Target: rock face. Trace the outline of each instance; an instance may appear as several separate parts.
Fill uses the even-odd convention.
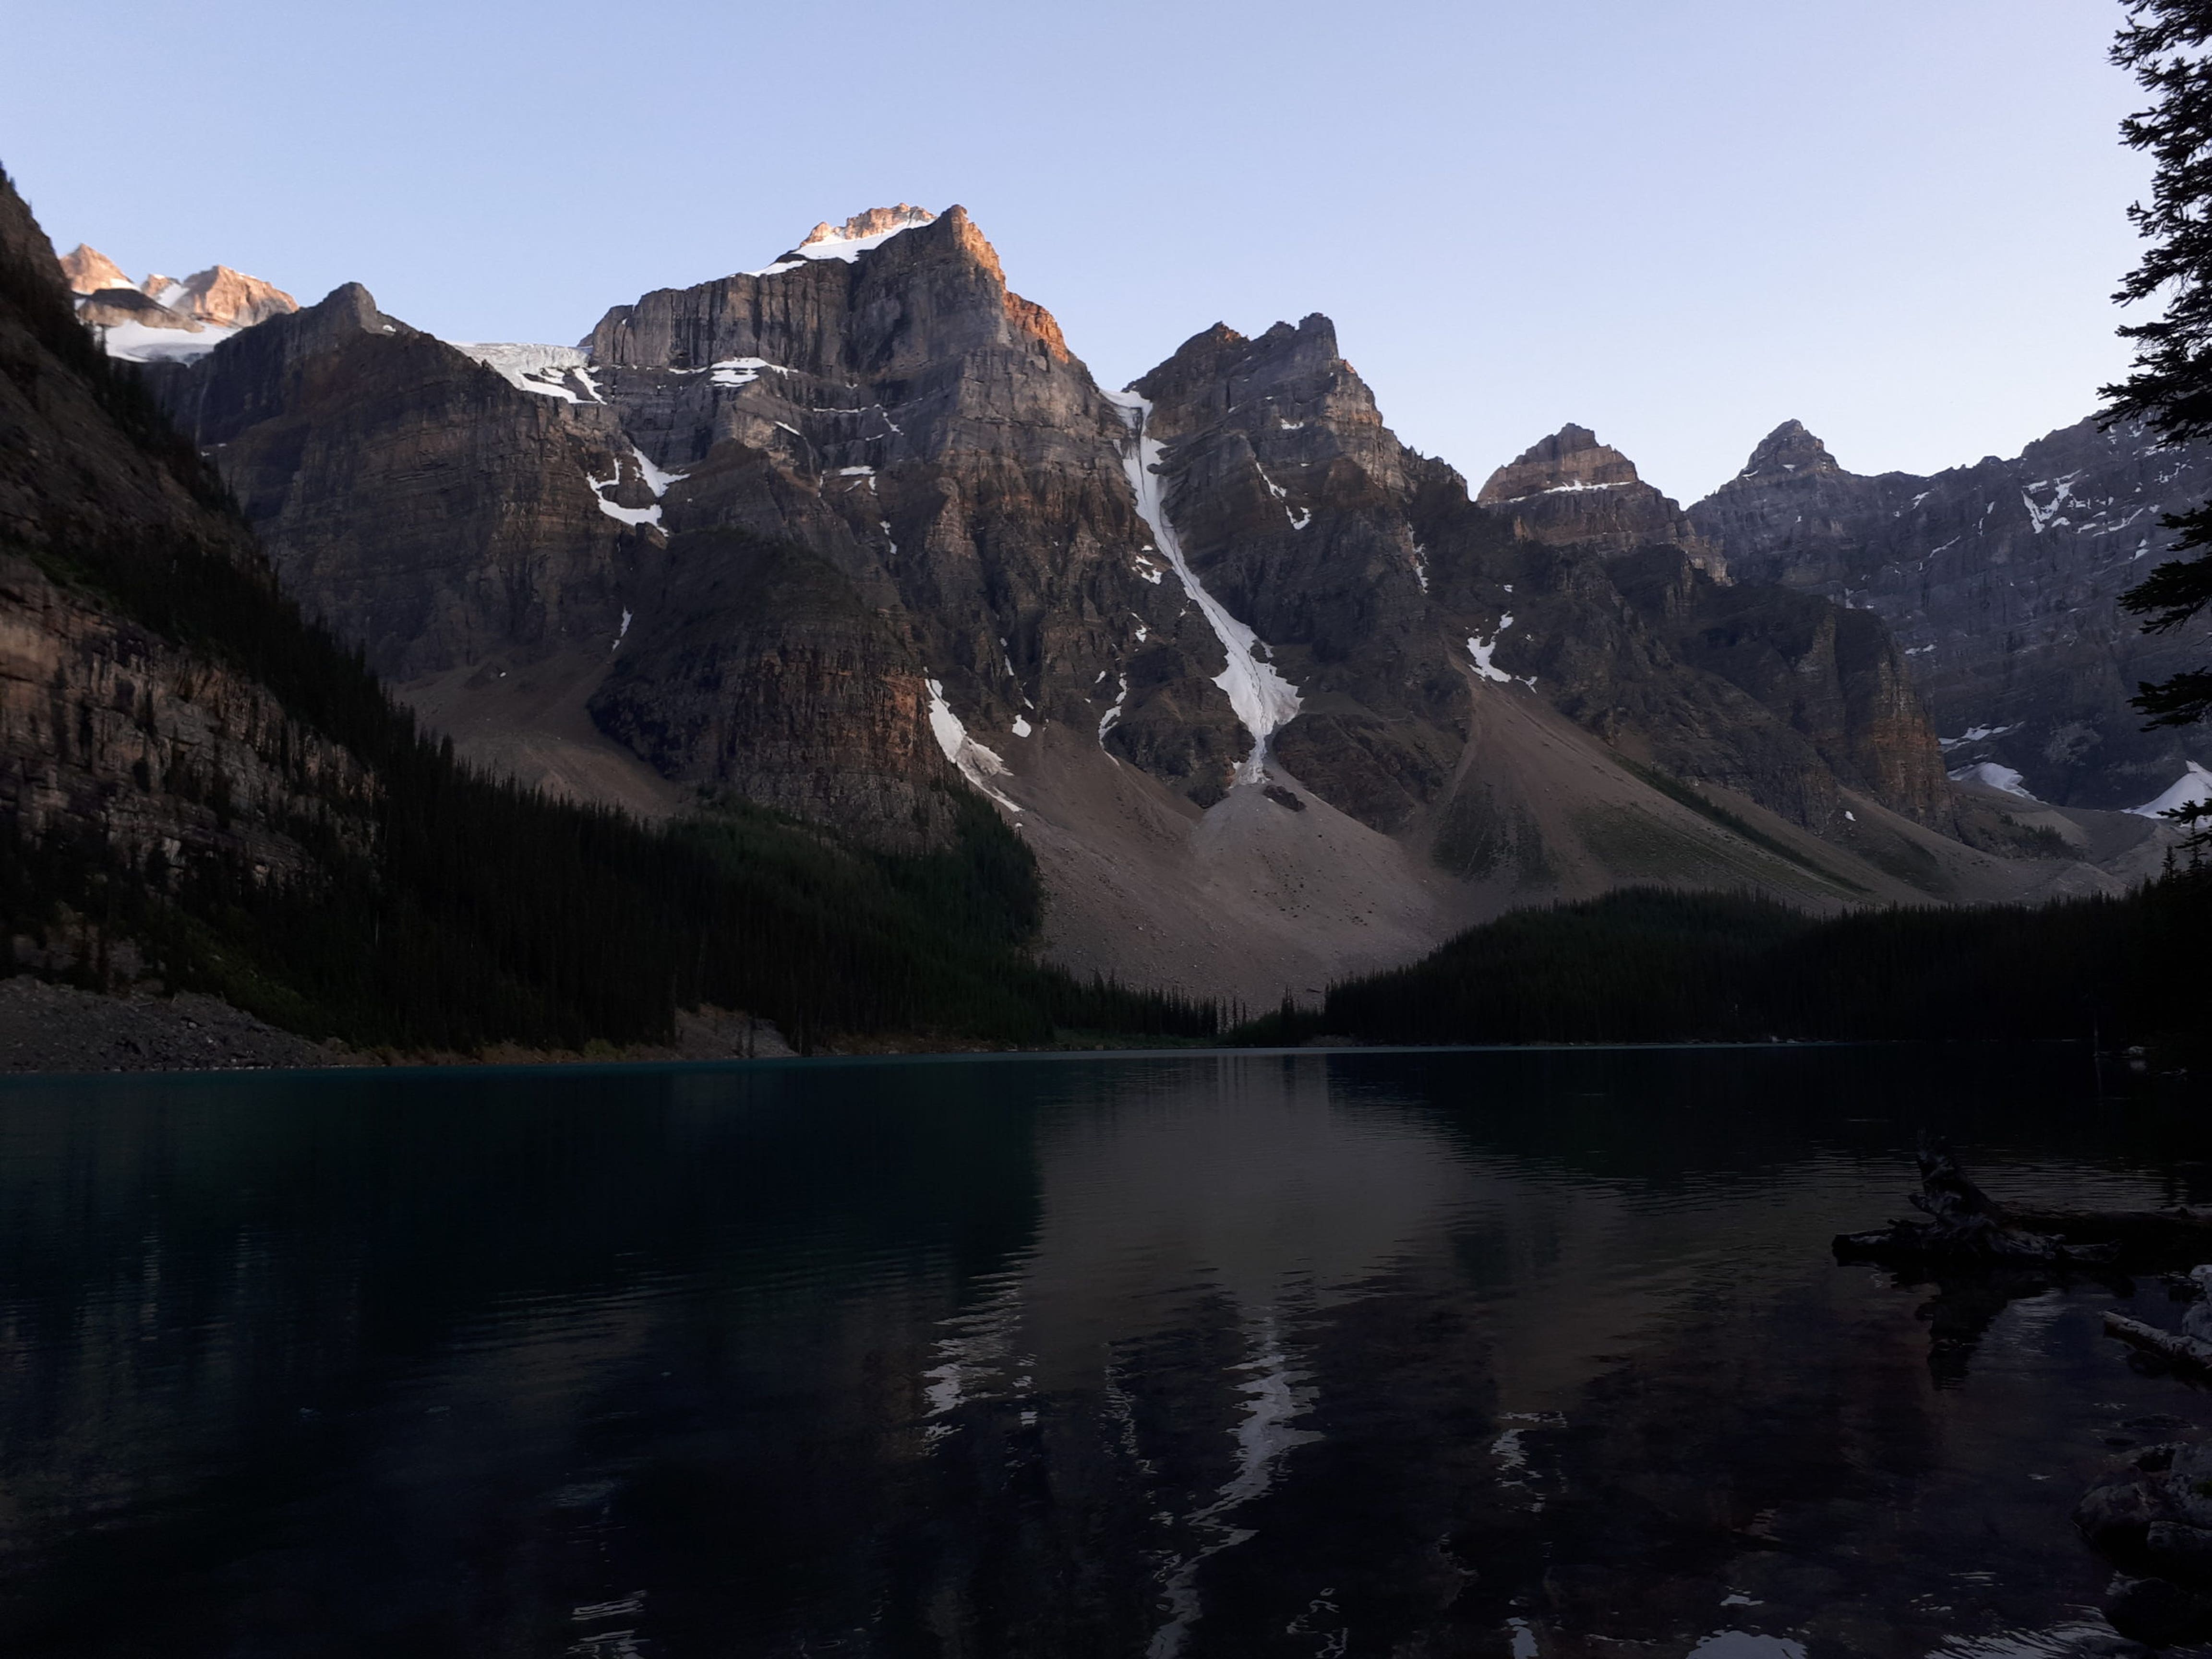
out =
[[[894,207],[872,209],[850,217],[841,225],[833,226],[827,222],[819,222],[800,245],[801,251],[835,242],[849,242],[883,236],[932,222],[937,216],[928,210],[902,203]]]
[[[86,296],[109,289],[128,289],[133,286],[122,270],[106,256],[82,242],[69,253],[59,257],[58,263],[71,294]]]
[[[202,323],[232,328],[244,328],[300,310],[299,303],[289,295],[263,280],[217,264],[178,283],[149,276],[145,290],[162,303]]]
[[[1747,694],[1808,743],[1835,780],[1923,824],[1948,830],[1954,817],[1934,730],[1895,638],[1877,618],[1770,583],[1716,583],[1677,548],[1647,550],[1613,565],[1613,580],[1639,609],[1679,664],[1714,675]],[[1808,771],[1790,792],[1807,803],[1802,812],[1778,809],[1800,822],[1832,823],[1817,803],[1823,792],[1817,771]],[[1753,785],[1746,792],[1765,799],[1768,791]]]
[[[1578,545],[1605,553],[1626,553],[1655,544],[1681,548],[1693,564],[1719,580],[1726,576],[1726,563],[1674,501],[1639,478],[1632,462],[1588,429],[1571,422],[1492,473],[1478,496],[1479,502],[1507,516],[1516,535],[1550,545]]]
[[[248,872],[254,880],[313,878],[320,861],[310,826],[325,825],[357,847],[366,845],[369,778],[349,755],[301,727],[268,690],[238,672],[200,659],[47,579],[32,558],[0,554],[0,805],[30,840],[98,844],[142,868],[151,860],[179,870],[210,866]]]
[[[225,478],[264,537],[285,583],[311,613],[333,620],[382,675],[401,683],[449,669],[520,666],[570,645],[611,655],[622,629],[626,584],[660,550],[651,490],[605,406],[527,393],[468,355],[385,316],[359,285],[346,285],[305,312],[278,317],[228,339],[164,391],[188,431],[218,456]]]
[[[1221,326],[1194,337],[1135,387],[1151,403],[1150,426],[1166,438],[1166,504],[1190,568],[1236,616],[1248,617],[1302,704],[1273,743],[1282,764],[1352,815],[1388,834],[1404,832],[1437,803],[1463,749],[1473,691],[1519,678],[1611,739],[1633,737],[1669,773],[1738,790],[1794,822],[1824,831],[1836,818],[1838,783],[1860,790],[1921,823],[1948,825],[1950,811],[1933,739],[1884,629],[1783,590],[1723,587],[1702,568],[1710,555],[1674,504],[1636,480],[1633,464],[1573,426],[1500,471],[1472,508],[1458,475],[1404,448],[1383,425],[1370,393],[1340,356],[1328,320],[1312,316],[1249,341]],[[1532,533],[1527,501],[1597,502],[1595,517],[1550,513]]]
[[[132,292],[193,324],[230,328],[246,327],[300,309],[295,298],[267,282],[218,264],[181,280],[155,273],[134,284],[108,257],[82,243],[58,260],[70,292],[81,297],[99,296],[106,303],[127,303],[115,290]]]
[[[81,301],[76,308],[79,319],[88,325],[108,330],[131,325],[194,333],[204,332],[205,325],[188,314],[171,308],[131,287],[114,287],[99,290]]]
[[[1741,575],[1787,586],[1881,618],[1901,644],[1916,686],[1930,705],[1954,775],[1986,763],[2042,799],[2074,805],[2129,809],[2155,798],[2195,763],[2212,759],[2212,737],[2194,728],[2145,732],[2127,701],[2140,683],[2212,659],[2212,624],[2202,621],[2169,635],[2146,636],[2115,600],[2159,562],[2169,538],[2158,519],[2212,496],[2212,455],[2160,446],[2133,425],[2103,432],[2087,420],[2045,437],[2011,460],[1992,458],[1929,477],[1846,472],[1798,422],[1785,422],[1760,444],[1741,474],[1691,509],[1692,520]]]
[[[845,580],[861,610],[890,617],[915,665],[893,700],[905,705],[922,678],[936,681],[955,725],[940,734],[949,757],[968,741],[994,757],[1047,722],[1096,732],[1108,750],[1203,804],[1226,790],[1237,751],[1234,714],[1216,686],[1219,646],[1178,592],[1161,586],[1164,564],[1135,512],[1124,468],[1130,429],[1039,308],[1007,290],[995,253],[961,208],[921,223],[909,209],[860,216],[842,228],[874,237],[902,218],[910,225],[856,258],[780,262],[763,273],[652,295],[610,312],[584,343],[611,405],[657,467],[682,476],[667,499],[672,534],[729,527],[797,542]],[[659,654],[666,629],[689,635],[702,625],[687,610],[641,611],[635,660]],[[1171,697],[1183,715],[1170,731],[1131,718],[1125,693]],[[743,592],[726,587],[722,605],[744,605]]]
[[[190,454],[173,466],[143,447],[99,394],[53,252],[14,191],[0,184],[0,812],[31,847],[67,845],[181,878],[213,872],[232,879],[311,878],[331,849],[366,846],[374,781],[351,756],[295,720],[271,690],[235,665],[210,660],[127,617],[99,595],[66,580],[72,550],[94,543],[160,556],[165,549],[190,546],[252,567],[259,558],[232,522],[194,495]]]
[[[1413,490],[1413,457],[1385,428],[1370,391],[1340,355],[1333,324],[1317,314],[1249,340],[1220,325],[1192,338],[1133,388],[1149,404],[1145,430],[1160,443],[1164,505],[1188,570],[1231,616],[1249,624],[1274,673],[1296,690],[1295,712],[1269,737],[1280,763],[1358,821],[1390,835],[1407,830],[1445,787],[1464,741],[1469,696],[1466,673],[1425,598],[1425,562],[1406,511]],[[1148,676],[1133,680],[1127,726],[1147,732],[1176,718],[1178,690]]]
[[[1931,731],[1885,629],[1852,628],[1838,609],[1766,584],[1721,584],[1679,543],[1662,542],[1620,555],[1609,534],[1594,543],[1552,544],[1522,534],[1510,502],[1484,508],[1449,489],[1425,493],[1421,538],[1430,550],[1438,598],[1468,616],[1491,670],[1529,679],[1559,710],[1618,748],[1674,777],[1729,790],[1821,836],[1844,830],[1843,789],[1856,790],[1913,822],[1948,831],[1954,818]]]
[[[219,341],[239,330],[299,310],[295,299],[269,283],[220,264],[180,280],[155,273],[133,285],[112,261],[82,243],[57,263],[76,301],[80,320],[98,330],[100,346],[111,357],[155,367],[154,373],[202,357]]]
[[[830,563],[792,545],[727,529],[680,535],[638,600],[653,623],[639,631],[589,704],[600,728],[671,777],[724,788],[784,811],[840,825],[896,848],[937,844],[949,830],[948,760],[932,736],[932,688],[902,630],[861,601],[851,581]]]

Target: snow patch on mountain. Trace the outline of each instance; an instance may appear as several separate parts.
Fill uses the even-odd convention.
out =
[[[2026,787],[2023,775],[2016,769],[1986,760],[1951,771],[1947,775],[1954,781],[1973,782],[2031,801],[2039,799]]]
[[[930,678],[925,681],[930,696],[929,719],[932,732],[942,752],[970,785],[1011,811],[1019,812],[1022,809],[988,782],[990,777],[1008,775],[1009,769],[998,753],[974,740],[945,698],[942,683]]]
[[[119,361],[145,363],[196,361],[240,331],[237,328],[208,325],[191,333],[174,328],[155,328],[142,323],[126,322],[106,325],[99,330],[99,340],[107,356]]]
[[[672,484],[688,477],[688,473],[666,471],[656,465],[641,450],[633,444],[631,453],[642,480],[657,500],[664,497]]]
[[[1152,532],[1158,550],[1164,556],[1224,647],[1228,662],[1213,682],[1224,691],[1239,720],[1254,739],[1253,750],[1237,771],[1238,783],[1261,782],[1271,735],[1297,715],[1302,704],[1297,690],[1266,659],[1269,650],[1249,627],[1234,617],[1206,590],[1187,564],[1178,537],[1166,514],[1158,467],[1164,447],[1146,434],[1152,404],[1133,392],[1103,393],[1119,410],[1132,434],[1123,459],[1139,516]]]
[[[574,404],[585,401],[603,402],[589,376],[587,354],[574,347],[526,343],[487,343],[449,341],[448,344],[495,371],[519,389]]]
[[[1302,510],[1291,507],[1287,501],[1287,493],[1283,488],[1276,484],[1255,459],[1255,465],[1263,484],[1285,511],[1293,529],[1303,530],[1311,520],[1310,509]]]
[[[1945,750],[1992,739],[2019,729],[2017,724],[1998,726],[1975,726],[1959,736],[1952,738],[1938,738],[1939,746]]]
[[[617,487],[621,482],[621,468],[618,459],[614,474],[607,480],[598,480],[586,471],[585,476],[602,513],[631,527],[647,525],[660,529],[662,508],[659,503],[642,508],[623,507],[608,500],[602,492]]]
[[[787,375],[791,370],[757,357],[739,357],[718,361],[712,365],[711,384],[738,388],[753,383],[763,370]]]
[[[2136,816],[2156,817],[2179,808],[2199,805],[2212,800],[2212,771],[2194,761],[2188,761],[2184,775],[2154,799],[2127,811]]]
[[[1468,636],[1467,644],[1476,672],[1483,678],[1501,684],[1518,681],[1534,690],[1536,684],[1535,676],[1516,677],[1497,666],[1493,660],[1494,653],[1504,633],[1512,626],[1515,619],[1510,613],[1502,613],[1498,626],[1488,641],[1485,641],[1475,635]]]
[[[938,216],[927,210],[903,204],[894,208],[870,210],[836,227],[825,222],[817,225],[801,245],[765,268],[744,274],[755,276],[773,276],[797,269],[807,263],[832,260],[851,264],[903,231],[932,222]]]
[[[1128,691],[1127,676],[1124,673],[1118,676],[1118,690],[1115,702],[1098,722],[1097,735],[1102,747],[1109,731],[1119,720],[1122,714]]]

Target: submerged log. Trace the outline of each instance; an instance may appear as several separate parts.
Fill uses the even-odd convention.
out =
[[[2156,1211],[2011,1211],[2014,1224],[2073,1245],[2113,1244],[2128,1263],[2150,1267],[2212,1260],[2212,1211],[2179,1206]]]
[[[1922,1178],[1922,1191],[1909,1200],[1926,1218],[1895,1220],[1885,1230],[1837,1236],[1832,1244],[1838,1261],[1869,1261],[1899,1270],[1917,1270],[2112,1265],[2124,1252],[2117,1235],[2075,1243],[2059,1232],[2034,1226],[2027,1214],[2014,1212],[1993,1200],[1962,1171],[1945,1145],[1923,1142],[1916,1155]],[[2079,1231],[2094,1232],[2083,1215]]]

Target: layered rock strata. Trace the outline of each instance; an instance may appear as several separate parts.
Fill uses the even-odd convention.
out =
[[[1690,510],[1692,521],[1741,574],[1789,586],[1879,618],[1900,642],[1916,686],[1931,706],[1952,771],[2004,779],[2044,801],[2126,809],[2154,799],[2195,763],[2212,760],[2212,737],[2192,728],[2146,732],[2128,702],[2140,684],[2212,660],[2212,621],[2151,636],[2116,601],[2160,561],[2172,538],[2158,520],[2212,497],[2212,454],[2161,446],[2132,424],[2102,431],[2090,420],[2051,434],[2010,460],[1993,457],[1929,477],[1849,473],[1794,420],[1764,439],[1739,475]]]
[[[1226,791],[1238,752],[1234,712],[1215,685],[1223,647],[1178,588],[1162,585],[1167,562],[1137,514],[1125,471],[1129,423],[1070,353],[1048,314],[1008,290],[994,250],[957,206],[939,218],[887,232],[866,216],[844,228],[884,240],[854,258],[785,259],[758,273],[652,295],[609,313],[585,343],[607,398],[655,465],[684,477],[667,498],[672,532],[731,527],[799,544],[843,577],[865,607],[890,617],[960,732],[945,746],[957,756],[964,741],[1012,765],[1030,732],[1053,723],[1094,732],[1104,749],[1203,805]],[[1168,724],[1133,717],[1135,699],[1167,699],[1178,716]]]
[[[662,544],[653,484],[606,405],[526,393],[489,366],[381,313],[365,289],[349,283],[306,311],[271,319],[225,341],[192,369],[173,372],[162,389],[185,428],[211,453],[293,593],[363,649],[377,672],[399,683],[456,668],[513,668],[569,647],[613,654],[641,564],[658,557]]]
[[[0,300],[0,814],[32,846],[66,842],[170,880],[210,869],[246,880],[313,879],[334,850],[367,848],[374,781],[350,755],[291,717],[273,692],[239,665],[212,660],[130,618],[96,591],[69,580],[88,547],[155,561],[187,548],[258,571],[260,558],[239,530],[196,491],[189,453],[173,465],[149,452],[94,390],[58,260],[18,196],[0,185],[0,259],[9,280]]]
[[[1656,544],[1681,548],[1693,564],[1717,580],[1725,580],[1727,567],[1720,551],[1698,532],[1676,502],[1640,478],[1633,464],[1616,448],[1601,444],[1593,431],[1571,422],[1490,475],[1478,497],[1480,503],[1504,515],[1518,536],[1548,545],[1576,545],[1604,554],[1626,553]]]
[[[110,289],[130,289],[134,286],[123,270],[104,254],[82,242],[57,261],[70,292],[82,297]]]

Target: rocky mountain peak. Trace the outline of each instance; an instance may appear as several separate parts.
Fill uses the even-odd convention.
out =
[[[250,424],[266,418],[295,392],[307,364],[346,349],[365,335],[401,339],[415,338],[418,331],[380,312],[366,288],[349,282],[313,306],[275,318],[261,326],[210,333],[224,357],[204,380],[191,415],[196,437],[203,446],[228,443]]]
[[[300,310],[295,299],[266,282],[218,264],[183,280],[153,272],[134,284],[110,258],[82,243],[55,262],[75,299],[80,320],[101,331],[101,343],[110,356],[136,362],[189,361],[236,331]]]
[[[2202,628],[2146,636],[2117,605],[2167,538],[2156,526],[2162,515],[2201,502],[2212,485],[2212,452],[2160,445],[2138,428],[2101,428],[2093,417],[2046,435],[2012,459],[1990,457],[1929,476],[1897,472],[1863,476],[1842,468],[1798,422],[1785,422],[1758,447],[1742,471],[1690,509],[1693,522],[1745,577],[1828,598],[1881,617],[1896,632],[1917,692],[1929,702],[1954,778],[2001,767],[2032,799],[2069,808],[2132,809],[2155,798],[2190,764],[2212,756],[2205,736],[2167,728],[2146,731],[2126,699],[2136,686],[2201,662],[2206,638]]]
[[[72,294],[85,295],[115,288],[129,289],[134,286],[118,266],[100,252],[82,242],[68,253],[60,257],[59,263]]]
[[[154,296],[173,309],[180,309],[203,322],[226,327],[245,327],[301,310],[297,300],[269,283],[221,264],[200,271]]]
[[[1674,547],[1716,580],[1726,580],[1726,565],[1717,547],[1695,530],[1678,503],[1642,479],[1629,459],[1580,426],[1571,422],[1492,473],[1476,498],[1478,503],[1508,520],[1516,538],[1548,545],[1583,547],[1612,556],[1651,547]]]
[[[1241,431],[1264,472],[1273,465],[1316,479],[1327,476],[1333,459],[1343,457],[1393,489],[1401,482],[1401,448],[1383,426],[1370,389],[1340,356],[1333,320],[1316,312],[1293,324],[1281,320],[1250,338],[1219,322],[1189,339],[1131,388],[1156,405],[1152,428],[1173,438],[1218,424]],[[1295,518],[1305,507],[1271,508]]]
[[[1775,428],[1756,447],[1738,478],[1747,479],[1775,474],[1790,475],[1840,471],[1839,466],[1820,440],[1808,431],[1798,420],[1791,419]]]
[[[872,208],[848,218],[841,226],[820,222],[799,246],[801,251],[832,243],[846,243],[887,237],[900,231],[931,222],[939,216],[924,208],[902,203],[895,206]]]
[[[852,240],[824,240],[758,269],[683,289],[654,290],[633,305],[613,307],[580,344],[599,365],[690,372],[720,367],[726,374],[743,374],[751,359],[780,378],[789,372],[817,376],[849,388],[859,374],[893,380],[950,364],[969,352],[1006,347],[1061,368],[1072,362],[1059,327],[1048,313],[1007,289],[999,257],[964,210],[956,205],[915,223]]]
[[[111,297],[111,290],[132,289],[182,320],[167,325],[186,328],[197,323],[226,328],[245,327],[301,309],[296,300],[271,283],[219,264],[180,280],[155,272],[134,284],[112,260],[88,245],[81,244],[58,261],[71,292],[81,297],[96,295]]]
[[[362,284],[349,282],[340,286],[316,304],[284,315],[280,326],[239,338],[231,347],[234,352],[252,349],[277,355],[283,362],[293,362],[343,347],[362,334],[404,338],[416,337],[419,331],[380,310],[370,292]]]
[[[1636,485],[1640,482],[1636,468],[1622,453],[1600,442],[1593,431],[1571,422],[1492,473],[1477,498],[1485,506],[1500,505],[1551,492]]]

